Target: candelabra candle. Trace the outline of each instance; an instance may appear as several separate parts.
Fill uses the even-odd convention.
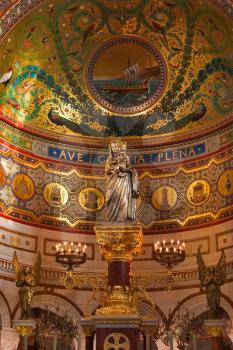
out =
[[[175,265],[176,265],[185,260],[185,244],[183,241],[182,244],[179,240],[176,242],[172,239],[169,243],[165,240],[161,241],[163,242],[157,241],[158,242],[154,244],[154,249],[153,256],[156,261],[170,269]]]
[[[58,243],[56,246],[56,262],[60,264],[68,270],[70,271],[72,270],[76,267],[78,267],[86,261],[86,245],[82,245],[80,242],[76,247],[76,244],[72,242],[66,242],[66,241],[62,243]]]

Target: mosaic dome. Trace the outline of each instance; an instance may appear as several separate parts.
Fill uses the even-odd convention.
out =
[[[104,165],[108,152],[107,148],[112,137],[120,137],[127,141],[131,163],[139,170],[140,196],[138,203],[138,213],[145,232],[152,233],[196,228],[227,220],[233,217],[232,123],[233,99],[233,33],[232,28],[233,8],[227,1],[142,0],[120,1],[53,1],[23,0],[14,2],[2,1],[0,5],[0,46],[1,50],[0,75],[0,151],[1,155],[0,172],[0,199],[1,215],[16,221],[63,230],[93,232],[93,224],[104,219],[105,195]]]
[[[233,108],[232,103],[233,70],[232,66],[233,52],[232,48],[233,34],[229,8],[228,15],[211,1],[146,1],[134,0],[125,2],[95,1],[84,2],[80,1],[54,1],[16,2],[7,23],[2,22],[2,29],[0,73],[9,79],[1,84],[0,97],[0,111],[2,119],[22,130],[45,137],[75,141],[82,136],[89,138],[119,136],[130,138],[139,136],[152,137],[181,135],[185,137],[212,131],[230,122]],[[15,26],[16,15],[21,18]],[[5,26],[14,27],[7,32]],[[30,10],[30,14],[25,16],[26,10]],[[1,6],[4,11],[4,1]]]

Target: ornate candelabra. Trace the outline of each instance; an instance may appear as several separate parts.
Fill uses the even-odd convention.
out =
[[[64,267],[69,271],[72,271],[75,267],[79,267],[82,264],[86,262],[86,245],[82,245],[81,243],[75,244],[72,242],[68,242],[64,241],[66,242],[58,243],[56,246],[56,262],[60,264]]]
[[[171,242],[166,242],[166,240],[163,240],[160,244],[159,240],[158,242],[154,244],[154,252],[153,256],[155,261],[159,262],[161,265],[166,266],[170,271],[174,265],[176,265],[185,260],[185,244],[183,241],[182,244],[179,240],[176,242],[173,240],[169,241]]]

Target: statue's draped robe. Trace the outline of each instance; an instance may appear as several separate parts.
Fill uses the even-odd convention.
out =
[[[138,192],[138,181],[137,172],[130,167],[129,159],[127,155],[122,161],[117,160],[116,157],[109,157],[106,164],[107,183],[106,194],[106,201],[107,205],[106,212],[106,220],[112,222],[136,221],[136,199]]]

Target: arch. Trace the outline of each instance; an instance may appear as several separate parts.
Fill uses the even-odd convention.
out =
[[[170,317],[174,317],[179,308],[180,312],[182,312],[188,309],[190,314],[198,315],[207,310],[208,306],[207,305],[206,295],[207,294],[198,292],[190,295],[183,299],[174,309]],[[221,294],[220,306],[226,311],[231,319],[233,319],[233,303],[229,298],[229,297],[222,293]]]
[[[66,313],[68,312],[69,314],[75,322],[80,320],[84,315],[80,308],[72,301],[63,295],[58,293],[52,292],[39,291],[34,293],[32,301],[31,307],[37,307],[44,308],[46,304],[47,305],[49,310],[57,314],[62,317]],[[19,318],[20,306],[18,302],[12,313],[12,320]]]
[[[10,307],[8,302],[4,294],[0,291],[0,312],[1,328],[4,327],[10,327],[11,323],[10,321],[11,317],[10,318],[11,312]]]

